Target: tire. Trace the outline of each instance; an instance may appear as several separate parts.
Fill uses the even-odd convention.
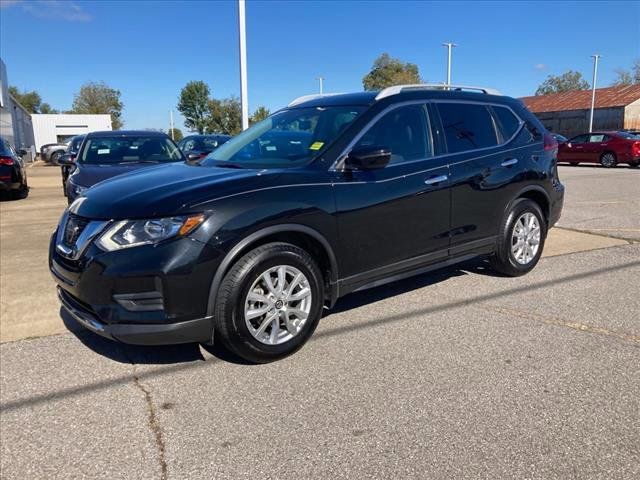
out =
[[[603,167],[607,168],[611,168],[616,166],[617,164],[617,160],[616,155],[612,152],[606,152],[601,155],[600,159],[600,163]]]
[[[640,167],[640,161],[635,161],[637,162],[630,162],[629,164],[629,168],[633,168],[634,169]]]
[[[29,189],[28,185],[25,183],[21,185],[19,189],[13,192],[12,192],[14,200],[15,199],[23,199],[27,198],[29,193]]]
[[[55,165],[59,164],[58,163],[59,158],[65,153],[61,151],[57,151],[53,153],[50,158],[50,162]]]
[[[539,205],[530,199],[522,198],[515,201],[502,223],[500,228],[495,252],[490,257],[490,263],[494,270],[504,275],[514,277],[526,274],[535,267],[539,260],[543,250],[547,232],[547,224]],[[537,247],[533,253],[533,242],[536,241],[535,227],[529,231],[530,235],[524,234],[525,239],[523,244],[522,239],[516,230],[516,228],[522,232],[522,221],[531,218],[533,216],[538,226]],[[526,250],[517,249],[514,242],[526,245]],[[524,252],[519,258],[513,250],[515,249],[519,252]],[[530,258],[524,253],[531,253]]]
[[[579,162],[570,162],[570,165],[573,166],[578,166],[579,164]]]
[[[239,259],[224,277],[217,294],[214,315],[215,342],[220,340],[224,347],[245,360],[255,363],[266,363],[286,357],[300,349],[312,335],[321,317],[324,303],[324,283],[322,274],[315,261],[305,250],[287,243],[270,243],[256,248]],[[279,298],[269,299],[269,295],[280,290],[280,272],[285,269],[284,291]],[[288,293],[296,297],[304,294],[306,289],[309,293],[301,300],[283,301]],[[294,309],[301,314],[307,313],[303,321],[297,313],[293,321],[289,316]],[[304,279],[294,285],[298,273],[302,274]],[[269,288],[264,275],[268,276],[273,288]],[[253,312],[252,317],[246,317],[245,312]],[[268,301],[252,301],[251,297]]]

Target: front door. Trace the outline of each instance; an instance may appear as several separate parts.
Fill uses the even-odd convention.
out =
[[[445,160],[435,157],[427,110],[423,102],[393,107],[382,115],[357,141],[353,148],[374,145],[389,148],[392,152],[391,162],[385,167],[377,170],[336,172],[335,189],[340,243],[343,268],[341,274],[346,284],[363,283],[443,258],[447,256],[450,206],[448,167]]]

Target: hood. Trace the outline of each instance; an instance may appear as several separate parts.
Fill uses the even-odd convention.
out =
[[[139,169],[135,172],[108,180],[96,185],[88,191],[70,207],[73,213],[89,218],[104,219],[146,218],[175,215],[189,212],[191,207],[201,202],[252,189],[270,184],[277,175],[276,171],[269,173],[263,170],[235,169],[197,166],[184,163],[156,165],[149,168]]]
[[[71,181],[77,185],[86,187],[90,187],[102,181],[143,168],[157,167],[158,163],[134,163],[130,164],[117,164],[109,165],[87,164],[79,164],[70,177]]]

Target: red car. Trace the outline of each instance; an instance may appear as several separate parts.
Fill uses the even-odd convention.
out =
[[[608,132],[595,132],[579,135],[570,139],[566,142],[559,145],[558,154],[558,161],[576,165],[580,163],[599,163],[605,167],[613,167],[620,163],[626,163],[633,168],[640,166],[640,137],[628,132]]]

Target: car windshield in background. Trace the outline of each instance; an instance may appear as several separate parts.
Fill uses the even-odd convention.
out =
[[[229,139],[226,137],[215,137],[210,136],[206,137],[202,137],[202,148],[205,150],[212,150],[218,147],[227,141]]]
[[[631,132],[618,132],[618,135],[622,137],[622,138],[634,140],[640,139],[640,135],[635,134]]]
[[[206,157],[200,164],[210,166],[224,166],[225,162],[237,166],[248,168],[278,168],[302,165],[316,156],[342,133],[364,109],[363,107],[338,106],[340,107],[317,107],[283,110],[262,121],[225,143]]]
[[[138,163],[158,163],[182,161],[184,159],[178,148],[170,139],[157,136],[116,136],[112,137],[99,137],[87,138],[79,162],[89,164],[115,164]]]

